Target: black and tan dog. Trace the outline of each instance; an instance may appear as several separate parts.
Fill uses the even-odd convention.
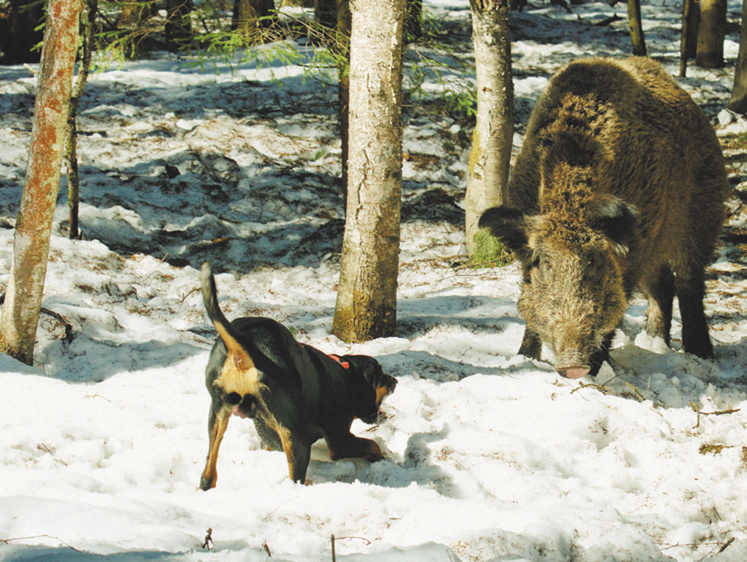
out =
[[[354,436],[349,430],[353,419],[358,418],[369,424],[376,421],[383,398],[394,390],[397,380],[383,373],[376,359],[364,355],[330,356],[308,345],[297,342],[289,330],[274,320],[258,317],[239,318],[229,323],[218,305],[215,281],[210,264],[206,263],[202,266],[201,283],[204,302],[209,317],[220,335],[212,349],[206,370],[206,384],[212,399],[208,421],[209,447],[206,464],[201,477],[200,488],[206,490],[215,487],[217,479],[216,467],[219,448],[231,415],[253,418],[255,426],[265,448],[284,451],[288,463],[290,479],[305,483],[312,443],[322,437],[326,440],[332,459],[358,457],[374,462],[384,457],[376,441]]]

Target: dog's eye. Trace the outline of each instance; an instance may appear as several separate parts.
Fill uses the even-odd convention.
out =
[[[232,406],[236,405],[240,403],[242,399],[241,395],[235,392],[231,392],[225,396],[225,402],[230,405]]]

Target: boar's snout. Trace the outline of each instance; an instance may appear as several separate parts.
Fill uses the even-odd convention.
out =
[[[580,378],[590,373],[590,365],[575,365],[573,366],[556,366],[556,369],[560,375],[566,378],[575,379]]]
[[[588,354],[578,350],[583,349],[579,344],[575,346],[563,346],[556,350],[557,354],[557,360],[555,364],[555,369],[561,376],[571,379],[577,379],[585,376],[590,373],[591,367]]]

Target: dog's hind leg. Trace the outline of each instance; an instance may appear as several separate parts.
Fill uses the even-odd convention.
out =
[[[267,450],[276,451],[282,451],[283,447],[280,439],[277,434],[267,424],[261,415],[257,415],[254,419],[255,428],[261,440],[262,447]]]
[[[229,409],[218,405],[216,412],[216,405],[212,403],[210,411],[208,423],[209,443],[209,449],[206,461],[206,464],[200,479],[200,490],[208,490],[214,488],[217,482],[217,461],[220,445],[228,425],[231,413]]]
[[[296,434],[291,434],[291,432],[285,428],[280,426],[276,426],[276,430],[279,437],[287,460],[290,478],[295,482],[306,484],[306,474],[310,459],[311,451],[311,447],[306,439]]]

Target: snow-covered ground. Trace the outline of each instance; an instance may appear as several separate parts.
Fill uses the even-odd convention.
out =
[[[740,4],[731,1],[726,69],[706,71],[691,66],[682,84],[711,117],[724,143],[734,194],[719,259],[709,271],[707,305],[717,360],[703,361],[640,335],[646,303],[634,300],[616,340],[612,367],[605,366],[596,380],[566,381],[547,364],[516,355],[524,325],[517,314],[518,269],[464,269],[461,201],[465,185],[471,120],[438,112],[439,83],[424,84],[432,99],[412,99],[406,111],[402,246],[397,337],[349,346],[330,335],[343,226],[334,89],[292,65],[258,69],[251,60],[217,73],[174,55],[161,54],[92,75],[80,110],[83,242],[63,238],[67,217],[63,182],[43,306],[69,323],[70,334],[56,316],[43,313],[34,369],[0,355],[0,560],[279,560],[332,561],[332,534],[338,561],[552,560],[747,560],[747,189],[746,122],[724,112],[734,77]],[[385,404],[388,419],[376,427],[354,422],[355,432],[379,440],[389,457],[382,462],[329,461],[322,444],[316,445],[307,487],[290,482],[283,454],[263,451],[251,422],[233,419],[218,462],[219,484],[208,493],[196,490],[207,449],[208,395],[202,378],[214,332],[206,320],[198,290],[198,266],[208,258],[216,266],[221,303],[229,317],[265,314],[291,326],[299,339],[329,352],[371,354],[400,382]],[[579,56],[629,53],[625,4],[589,3],[566,10],[539,1],[511,18],[519,144],[531,107],[555,69]],[[0,79],[0,283],[5,284],[12,257],[12,235],[26,163],[35,80],[27,67],[2,67]],[[649,53],[677,74],[680,0],[653,0],[642,5]],[[426,6],[440,22],[454,58],[468,62],[471,48],[467,0],[426,0]],[[471,77],[453,65],[455,81]],[[201,548],[210,528],[213,548]]]

